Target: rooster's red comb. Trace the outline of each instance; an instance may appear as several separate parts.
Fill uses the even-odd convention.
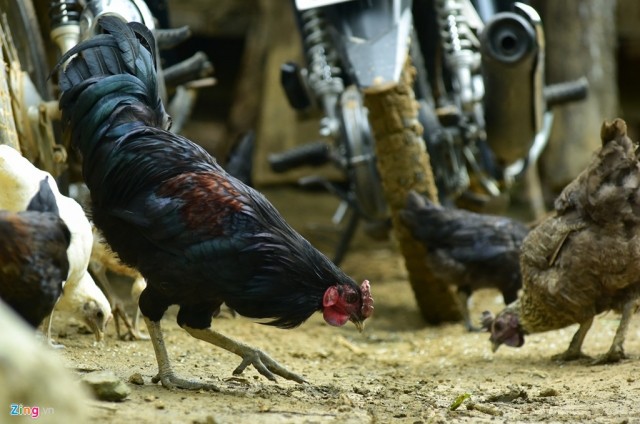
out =
[[[372,297],[371,292],[370,284],[368,280],[364,280],[361,285],[362,297],[362,303],[361,314],[365,319],[371,316],[374,308],[373,303],[374,302]]]

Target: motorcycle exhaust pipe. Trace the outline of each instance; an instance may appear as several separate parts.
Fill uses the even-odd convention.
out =
[[[506,166],[526,157],[536,134],[541,130],[544,107],[543,86],[544,54],[544,38],[539,18],[535,11],[527,6],[524,13],[534,14],[533,20],[513,12],[498,13],[487,23],[480,36],[482,59],[482,70],[485,87],[484,103],[487,135],[488,142],[500,164]],[[520,8],[516,11],[523,12]]]

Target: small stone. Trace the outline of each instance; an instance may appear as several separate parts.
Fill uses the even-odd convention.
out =
[[[129,382],[136,385],[144,385],[144,380],[141,374],[139,373],[133,373],[129,378]]]
[[[532,372],[531,370],[531,375],[537,377],[544,379],[548,378],[548,374],[544,372],[537,370],[533,370]]]
[[[466,406],[468,410],[475,410],[489,415],[496,416],[502,416],[503,414],[504,413],[497,408],[491,405],[470,402]]]
[[[96,371],[83,376],[81,380],[88,385],[99,400],[108,401],[123,401],[130,393],[131,389],[111,371]]]
[[[155,404],[156,409],[162,410],[166,408],[165,407],[164,403],[160,402],[159,402]]]
[[[145,402],[152,402],[156,400],[157,398],[157,397],[153,395],[148,395],[150,396],[146,396],[144,399]]]
[[[528,399],[528,393],[523,389],[519,387],[513,386],[508,387],[508,391],[487,397],[489,402],[501,402],[506,403],[513,402],[517,399],[521,399],[525,400]]]
[[[261,404],[259,408],[259,411],[264,413],[265,412],[269,412],[271,410],[271,406],[267,404]]]
[[[548,388],[540,391],[539,396],[542,397],[551,397],[558,396],[559,394],[557,390],[552,388]]]

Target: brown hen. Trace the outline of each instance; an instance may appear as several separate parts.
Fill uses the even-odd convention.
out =
[[[494,320],[487,311],[483,322],[490,330],[494,351],[502,344],[518,347],[524,343],[524,335],[558,329],[577,323],[580,325],[566,352],[554,357],[560,360],[571,360],[585,357],[581,350],[584,339],[593,322],[594,316],[602,312],[613,310],[622,311],[621,320],[611,347],[597,363],[616,362],[624,357],[623,345],[627,328],[640,291],[640,165],[636,152],[638,146],[627,137],[625,122],[619,118],[610,123],[604,122],[601,132],[602,146],[589,166],[572,182],[563,191],[555,202],[555,216],[548,217],[524,239],[520,261],[523,280],[523,291],[521,297],[501,311]]]

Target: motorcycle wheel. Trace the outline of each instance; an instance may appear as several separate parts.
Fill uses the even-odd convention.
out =
[[[418,104],[412,87],[417,72],[408,59],[399,83],[384,83],[367,88],[364,92],[364,103],[369,112],[369,121],[376,141],[375,146],[378,170],[381,179],[384,196],[391,212],[393,230],[401,252],[404,258],[410,281],[421,314],[426,321],[432,324],[461,320],[460,305],[454,291],[449,283],[435,279],[425,261],[426,251],[423,245],[414,239],[400,218],[399,211],[404,208],[408,192],[414,190],[429,197],[433,201],[438,203],[438,194],[429,158],[422,135],[423,129],[418,120]]]

